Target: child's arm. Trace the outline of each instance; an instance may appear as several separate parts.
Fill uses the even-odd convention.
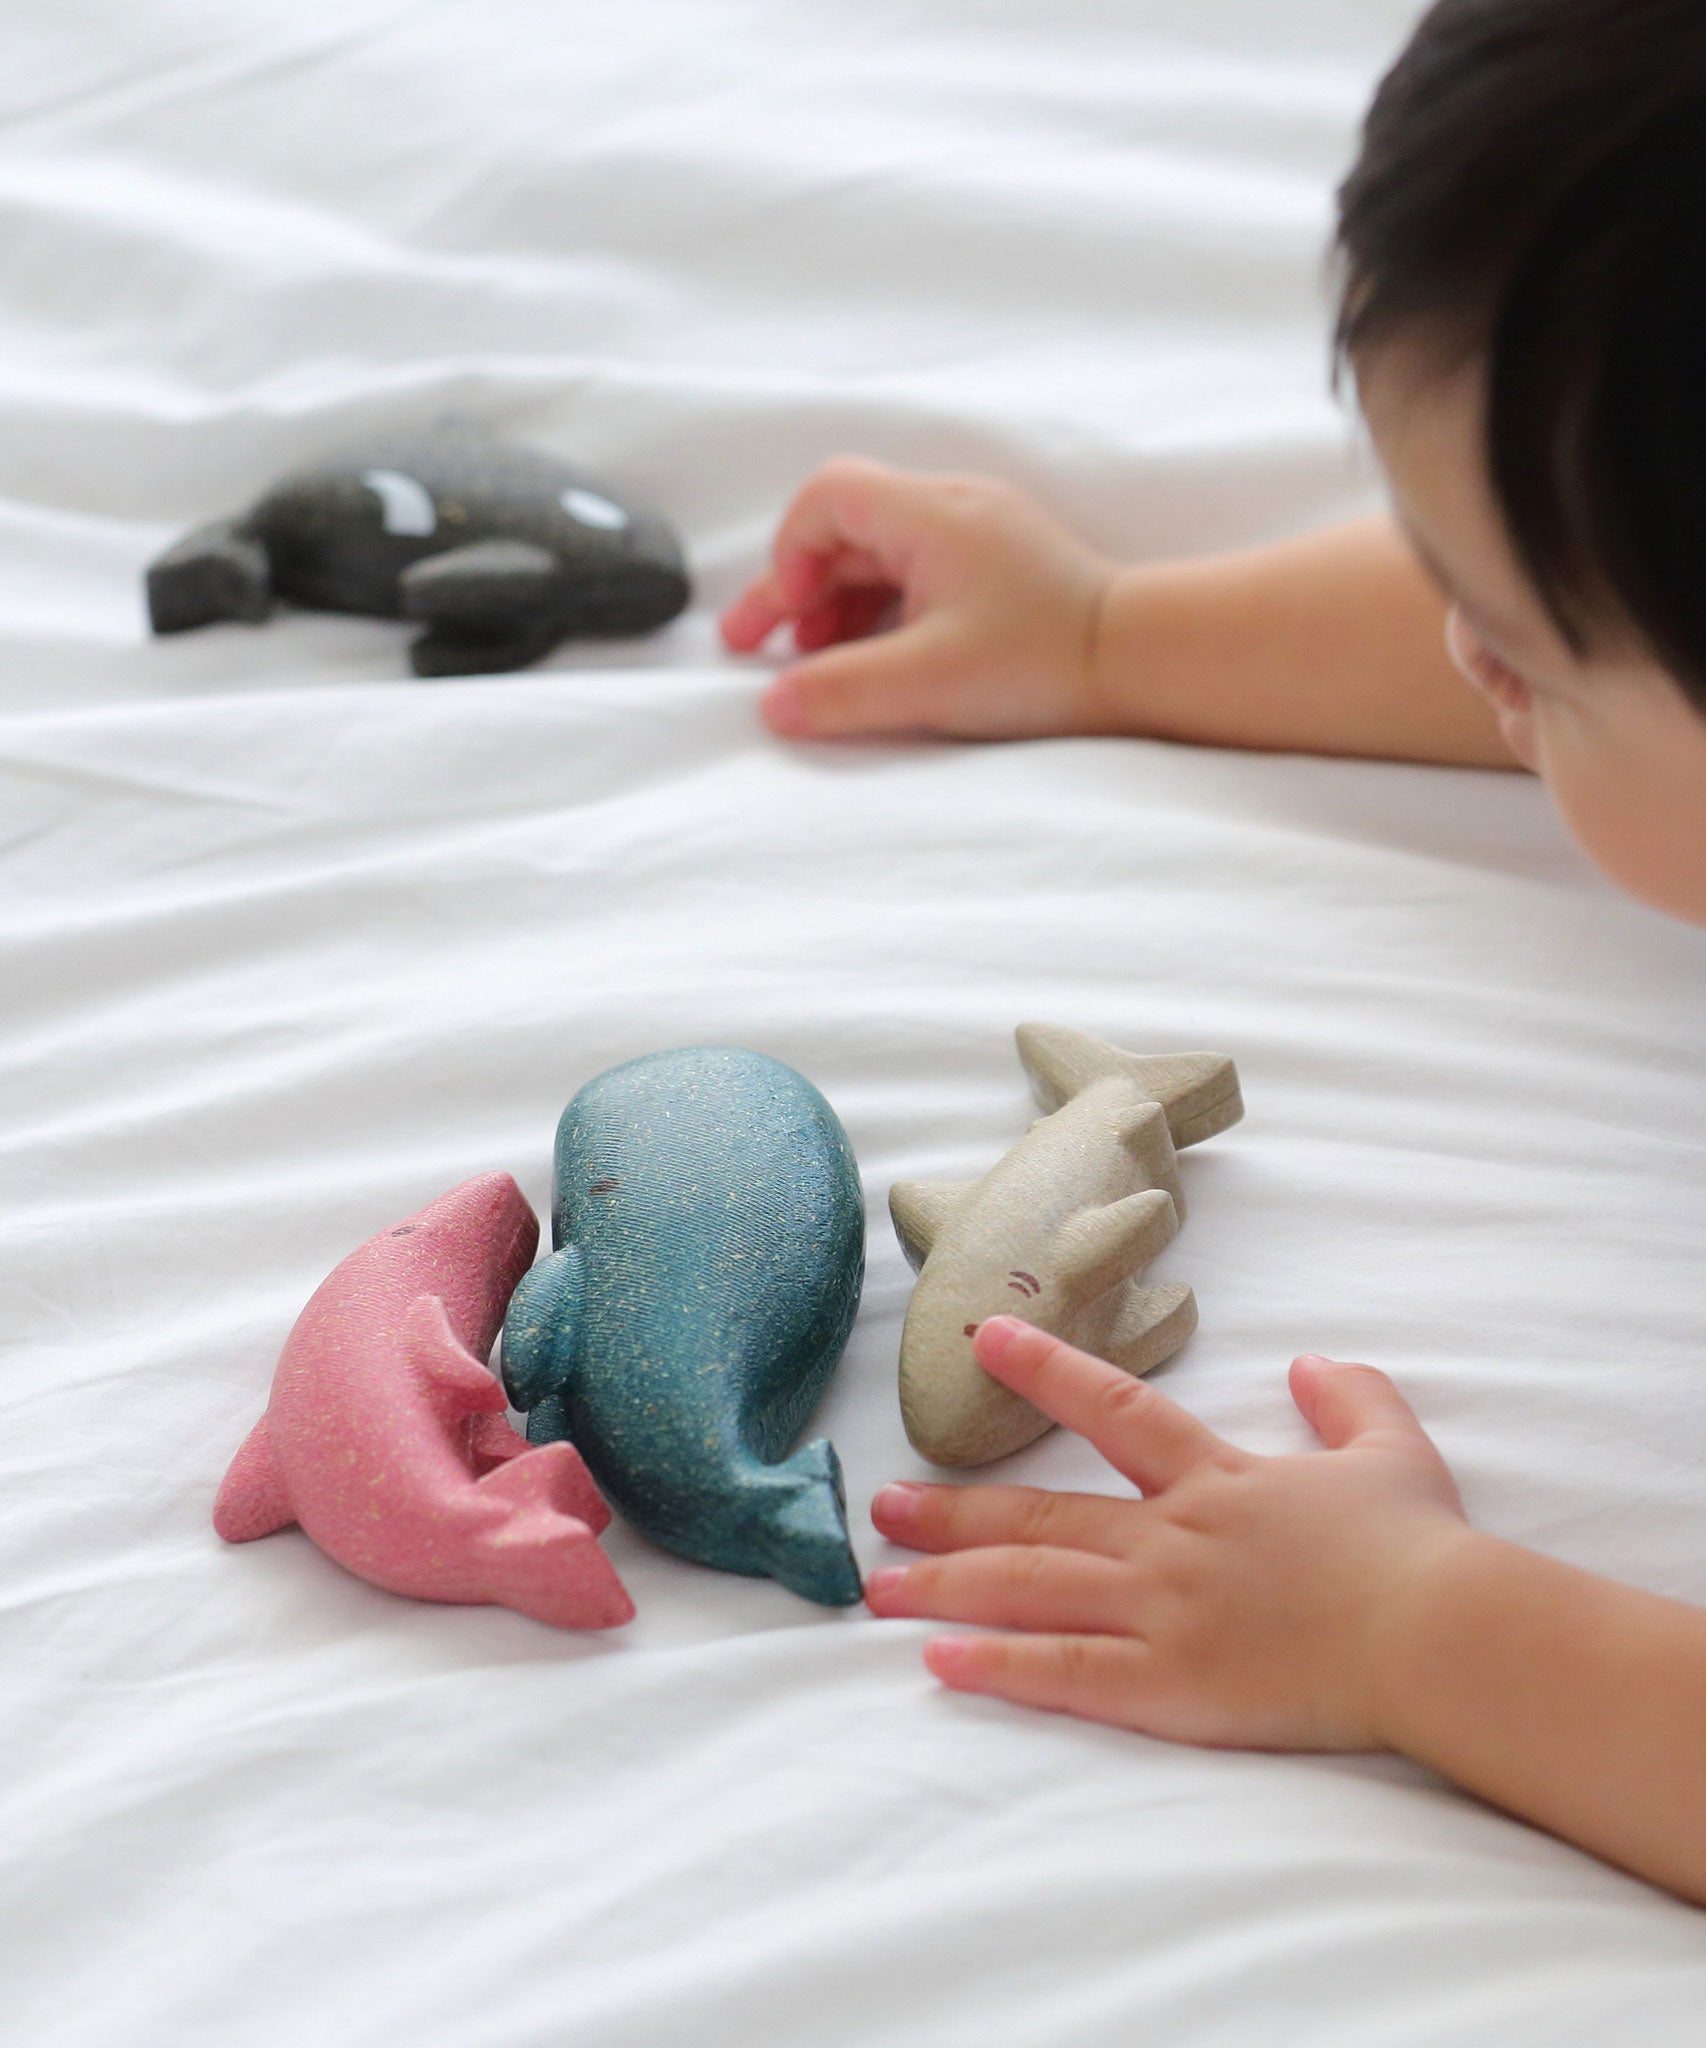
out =
[[[821,737],[917,730],[984,739],[1064,733],[1131,733],[1226,745],[1513,766],[1490,711],[1456,674],[1443,647],[1444,603],[1389,520],[1369,520],[1240,554],[1124,568],[1088,548],[1025,493],[990,479],[914,475],[843,457],[816,471],[790,505],[776,536],[771,567],[723,615],[723,636],[734,651],[752,652],[785,623],[804,654],[772,682],[763,709],[776,731]]]
[[[940,1556],[871,1578],[867,1596],[875,1613],[967,1621],[1007,1633],[933,1639],[925,1658],[945,1683],[1181,1740],[1271,1749],[1400,1749],[1515,1813],[1692,1900],[1706,1903],[1706,1612],[1610,1583],[1470,1529],[1446,1466],[1389,1379],[1369,1368],[1301,1358],[1292,1367],[1293,1396],[1328,1448],[1325,1453],[1263,1459],[1227,1444],[1152,1387],[1005,1316],[982,1326],[975,1344],[984,1368],[1057,1420],[1087,1436],[1144,1494],[1142,1501],[1004,1487],[888,1487],[876,1499],[873,1519],[891,1539]]]

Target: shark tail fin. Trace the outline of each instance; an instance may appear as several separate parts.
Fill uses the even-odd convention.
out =
[[[233,1544],[258,1539],[291,1525],[296,1519],[271,1445],[267,1416],[263,1414],[240,1446],[217,1492],[213,1518],[215,1532],[225,1541]]]
[[[804,1598],[825,1606],[851,1606],[862,1598],[862,1580],[846,1530],[844,1485],[838,1456],[827,1439],[815,1439],[767,1470],[779,1482],[778,1504],[769,1517],[764,1546],[768,1574]]]
[[[1097,1080],[1118,1076],[1135,1080],[1165,1111],[1175,1147],[1183,1149],[1213,1136],[1241,1119],[1243,1108],[1236,1067],[1230,1058],[1210,1052],[1155,1055],[1134,1054],[1070,1028],[1042,1023],[1019,1025],[1016,1035],[1020,1057],[1044,1110],[1055,1110]]]

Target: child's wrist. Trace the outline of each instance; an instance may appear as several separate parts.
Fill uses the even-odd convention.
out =
[[[1424,1546],[1393,1590],[1373,1632],[1363,1687],[1363,1719],[1378,1746],[1430,1762],[1436,1761],[1437,1725],[1442,1702],[1455,1701],[1472,1682],[1477,1618],[1499,1604],[1499,1587],[1523,1552],[1464,1523],[1444,1527],[1437,1539]]]

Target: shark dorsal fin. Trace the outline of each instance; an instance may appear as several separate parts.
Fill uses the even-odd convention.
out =
[[[1020,1024],[1016,1034],[1020,1057],[1044,1109],[1055,1110],[1094,1082],[1114,1075],[1130,1078],[1165,1109],[1175,1148],[1196,1144],[1237,1122],[1244,1113],[1235,1064],[1227,1057],[1207,1052],[1155,1055],[1134,1054],[1067,1027],[1042,1023]]]
[[[889,1199],[891,1219],[907,1259],[915,1270],[922,1266],[942,1229],[969,1201],[979,1185],[977,1181],[897,1182],[891,1189]]]
[[[1179,1228],[1175,1205],[1167,1191],[1151,1187],[1100,1207],[1080,1211],[1068,1219],[1055,1239],[1048,1265],[1069,1302],[1088,1302],[1137,1272],[1173,1239]]]
[[[404,1331],[410,1364],[440,1411],[449,1419],[458,1420],[477,1413],[502,1411],[506,1405],[502,1389],[494,1375],[475,1358],[452,1329],[443,1300],[435,1295],[421,1295],[411,1305],[405,1318]]]
[[[1109,1361],[1129,1372],[1140,1375],[1174,1354],[1185,1342],[1197,1326],[1197,1308],[1192,1288],[1182,1283],[1167,1283],[1148,1288],[1132,1288],[1101,1350]]]

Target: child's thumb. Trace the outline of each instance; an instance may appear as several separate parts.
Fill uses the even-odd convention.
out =
[[[790,666],[773,680],[759,704],[769,729],[785,736],[826,738],[941,730],[937,707],[943,668],[941,649],[926,623],[922,622],[843,644]]]
[[[1289,1380],[1296,1405],[1328,1448],[1337,1449],[1372,1435],[1405,1436],[1429,1442],[1412,1409],[1386,1374],[1366,1364],[1345,1364],[1308,1353],[1293,1361]]]

